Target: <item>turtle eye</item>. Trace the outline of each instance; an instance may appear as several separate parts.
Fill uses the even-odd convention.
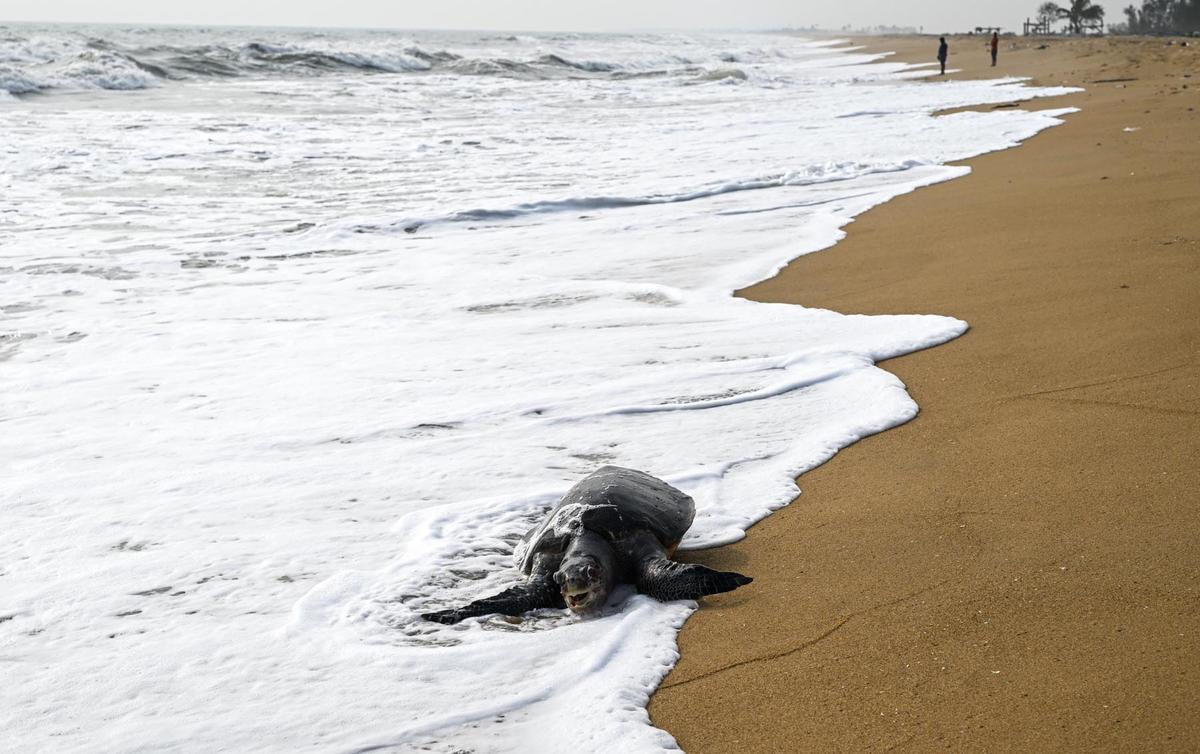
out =
[[[596,580],[597,576],[597,568],[593,565],[590,564],[586,566],[585,571],[588,581],[592,581]]]
[[[565,575],[561,570],[554,573],[553,578],[556,583],[561,586],[564,583]]]

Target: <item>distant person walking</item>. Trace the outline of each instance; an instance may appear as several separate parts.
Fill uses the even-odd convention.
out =
[[[944,36],[940,38],[940,42],[937,54],[937,58],[940,64],[941,70],[941,75],[945,75],[945,71],[948,54],[948,46]]]
[[[998,46],[999,41],[998,36],[998,32],[993,32],[993,34],[990,42],[991,62],[992,67],[995,67],[997,62]]]

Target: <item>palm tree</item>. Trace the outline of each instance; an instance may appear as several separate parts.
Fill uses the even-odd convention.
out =
[[[1096,22],[1102,20],[1104,15],[1104,7],[1091,3],[1091,0],[1071,0],[1069,7],[1056,6],[1056,13],[1060,19],[1067,19],[1071,33],[1083,34],[1085,22]]]

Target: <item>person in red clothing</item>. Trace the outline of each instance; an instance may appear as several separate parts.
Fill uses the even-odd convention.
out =
[[[993,32],[993,34],[990,43],[990,48],[992,63],[990,64],[994,67],[996,66],[998,49],[998,32]]]

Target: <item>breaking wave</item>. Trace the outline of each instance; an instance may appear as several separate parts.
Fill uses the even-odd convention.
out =
[[[726,52],[699,61],[675,54],[619,62],[572,57],[544,49],[560,40],[556,38],[506,37],[497,39],[509,47],[480,49],[467,54],[423,47],[403,38],[383,39],[374,44],[346,49],[346,43],[316,35],[296,45],[263,40],[231,41],[227,35],[195,33],[186,41],[212,41],[205,44],[158,44],[146,46],[78,33],[62,35],[0,35],[0,93],[23,95],[58,89],[134,90],[147,88],[169,81],[247,77],[289,77],[351,72],[398,74],[444,73],[453,75],[496,76],[526,79],[617,78],[678,76],[696,83],[747,79],[745,70],[728,67],[745,56]]]

